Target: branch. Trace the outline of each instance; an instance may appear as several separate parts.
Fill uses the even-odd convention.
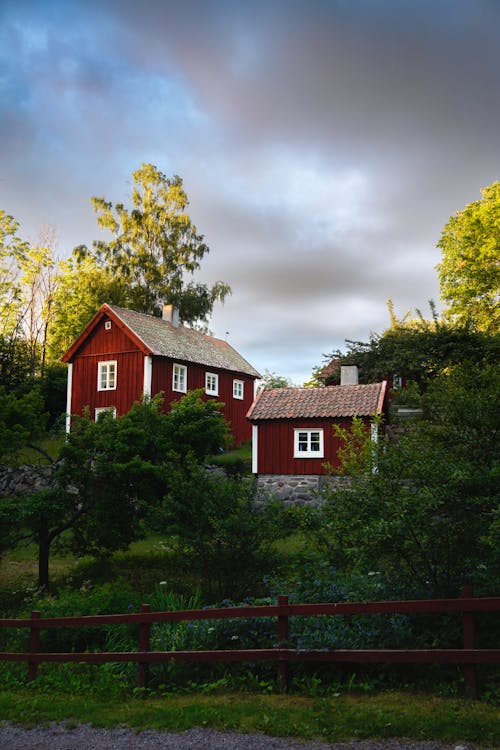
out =
[[[26,446],[38,452],[47,459],[48,459],[49,463],[53,465],[57,462],[50,456],[51,455],[42,448],[41,447],[31,443],[27,443]]]

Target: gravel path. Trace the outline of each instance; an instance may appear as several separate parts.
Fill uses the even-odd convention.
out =
[[[286,739],[269,737],[259,734],[243,734],[202,729],[194,729],[178,734],[150,731],[135,732],[128,729],[103,729],[93,728],[88,725],[80,725],[73,729],[67,729],[60,725],[54,724],[48,727],[36,727],[28,729],[8,724],[0,727],[0,750],[473,750],[473,745],[444,745],[432,742],[416,742],[401,740],[379,741],[365,741],[331,744],[319,742],[302,743]]]

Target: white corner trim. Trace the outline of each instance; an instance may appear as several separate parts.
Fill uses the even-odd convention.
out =
[[[252,473],[257,474],[258,472],[258,425],[253,424],[252,429]]]
[[[151,398],[152,380],[152,356],[148,355],[144,355],[144,369],[143,392],[143,396],[145,400],[149,400]]]
[[[67,390],[66,413],[66,433],[69,433],[71,428],[71,419],[72,397],[72,377],[73,363],[68,364],[67,381]]]

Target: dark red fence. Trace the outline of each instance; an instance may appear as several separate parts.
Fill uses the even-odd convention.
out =
[[[500,597],[474,597],[469,586],[459,599],[424,600],[357,603],[289,604],[287,596],[280,596],[277,605],[263,606],[247,606],[181,611],[151,612],[149,605],[143,604],[139,613],[127,614],[42,618],[39,611],[33,611],[28,619],[0,619],[0,628],[29,628],[29,651],[25,653],[0,653],[0,661],[28,662],[28,680],[36,679],[38,665],[43,662],[82,662],[96,664],[111,662],[136,662],[138,666],[138,684],[142,687],[147,686],[148,664],[171,662],[244,662],[273,661],[277,663],[280,689],[286,689],[288,682],[288,664],[292,662],[339,663],[451,663],[463,665],[467,694],[472,697],[477,697],[476,664],[500,664],[500,649],[478,649],[475,645],[475,613],[500,612]],[[463,649],[452,649],[306,650],[293,649],[289,643],[289,617],[394,614],[462,614]],[[250,618],[256,617],[277,617],[278,647],[270,649],[171,651],[150,651],[150,629],[152,623],[223,619]],[[138,652],[126,652],[40,653],[40,629],[74,626],[122,625],[139,624]]]

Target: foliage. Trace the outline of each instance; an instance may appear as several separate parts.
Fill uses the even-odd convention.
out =
[[[2,353],[8,355],[9,366],[18,364],[21,360],[27,368],[30,378],[43,372],[46,360],[47,330],[51,320],[53,296],[57,283],[57,265],[53,252],[54,236],[48,230],[36,245],[31,245],[18,237],[19,223],[0,209],[0,339],[2,343]],[[6,385],[10,385],[3,377],[2,382]]]
[[[0,458],[16,454],[19,450],[27,445],[32,445],[44,435],[47,421],[47,414],[43,411],[44,405],[40,389],[34,389],[22,396],[17,396],[12,392],[8,392],[0,385]]]
[[[95,422],[86,417],[74,418],[71,431],[61,451],[60,462],[51,487],[20,498],[11,525],[18,528],[17,541],[32,539],[39,547],[39,585],[45,589],[49,587],[49,558],[51,545],[64,534],[65,542],[75,552],[102,555],[110,551],[124,549],[144,532],[143,521],[149,508],[157,504],[170,484],[170,475],[181,462],[198,463],[227,440],[228,429],[215,401],[204,402],[199,391],[193,391],[175,404],[166,416],[162,411],[161,396],[145,403],[136,403],[128,413],[117,420],[105,413]],[[13,424],[13,431],[18,436],[23,434],[17,422],[19,412],[30,427],[35,423],[27,408],[25,413],[11,395],[9,400],[17,409],[7,425]],[[9,442],[11,432],[5,430],[4,442]],[[24,401],[34,400],[34,391],[25,397]]]
[[[284,388],[293,386],[291,379],[281,375],[277,374],[273,371],[265,370],[264,374],[259,384],[259,391],[265,388],[269,389],[273,389]]]
[[[464,584],[474,582],[487,592],[493,588],[499,572],[498,543],[498,500],[497,489],[499,466],[497,449],[499,372],[495,367],[478,368],[462,367],[435,379],[422,399],[424,418],[407,425],[405,430],[395,441],[388,441],[379,452],[376,473],[363,471],[353,475],[351,484],[347,489],[327,491],[323,508],[324,517],[320,534],[329,558],[338,566],[367,573],[373,570],[380,572],[386,581],[399,582],[407,593],[429,596],[456,595]]]
[[[92,197],[92,202],[99,226],[113,233],[113,239],[108,242],[100,240],[94,242],[93,257],[120,286],[128,308],[151,314],[157,314],[163,303],[167,301],[179,307],[181,320],[188,323],[206,321],[216,301],[223,301],[230,292],[229,285],[219,281],[211,289],[203,284],[185,283],[185,274],[192,275],[200,266],[200,262],[209,250],[187,213],[188,200],[181,177],[166,178],[153,164],[145,164],[133,173],[132,206],[129,211],[122,202],[114,204],[102,198]],[[82,256],[88,256],[89,250],[83,246],[76,250]]]
[[[209,589],[218,596],[243,596],[254,589],[256,581],[260,579],[272,563],[271,543],[279,533],[279,507],[270,503],[257,513],[254,506],[254,485],[250,479],[228,478],[218,473],[210,473],[198,464],[189,463],[172,470],[163,508],[163,524],[177,534],[181,545],[186,551],[198,574],[207,581]]]
[[[0,385],[8,390],[13,390],[25,383],[26,379],[30,377],[30,354],[29,345],[25,338],[21,334],[11,335],[0,334]]]
[[[20,276],[20,265],[30,246],[18,236],[19,223],[4,211],[0,209],[0,330],[3,336],[11,337],[19,332],[22,294]]]
[[[54,293],[52,316],[47,335],[48,356],[51,363],[59,361],[62,355],[76,339],[103,303],[123,305],[125,303],[124,290],[118,279],[114,277],[108,268],[104,267],[91,255],[83,256],[75,251],[69,259],[61,263],[57,288]]]
[[[327,385],[340,383],[340,365],[354,362],[359,366],[360,383],[376,382],[394,373],[409,381],[417,382],[421,388],[429,379],[454,366],[467,362],[474,364],[498,362],[500,351],[500,336],[476,331],[469,326],[451,325],[440,320],[436,317],[429,321],[422,318],[412,322],[397,321],[381,335],[372,334],[368,342],[347,341],[347,352],[338,351],[334,352],[326,358],[330,365],[323,376],[321,368],[316,371],[316,379]]]
[[[437,246],[442,250],[442,261],[437,267],[439,274],[442,299],[448,303],[447,313],[452,320],[461,324],[471,322],[476,330],[491,333],[498,333],[500,322],[499,294],[500,290],[500,183],[498,181],[481,190],[482,198],[469,204],[450,218],[443,231]]]
[[[166,444],[180,458],[194,457],[198,461],[204,461],[212,454],[218,452],[226,447],[230,440],[230,430],[221,413],[222,404],[212,399],[205,401],[203,397],[203,389],[189,391],[179,400],[171,404],[168,415],[169,431],[170,438]]]

